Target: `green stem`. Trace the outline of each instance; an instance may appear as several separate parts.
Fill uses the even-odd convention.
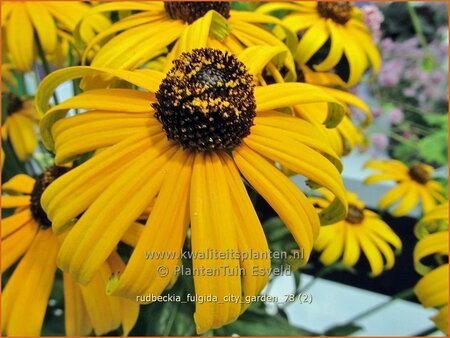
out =
[[[435,328],[437,327],[430,327],[430,328],[423,331],[417,334],[413,335],[413,336],[417,337],[421,337],[435,335],[433,334],[440,332]]]
[[[50,67],[47,61],[44,50],[43,49],[40,41],[38,37],[36,36],[35,35],[35,39],[39,57],[42,63],[42,65],[46,75],[47,75],[51,73]],[[56,106],[59,102],[55,92],[53,94],[53,98],[55,102],[55,104]]]
[[[17,86],[18,94],[20,97],[27,96],[27,90],[24,77],[24,74],[21,72],[16,71],[14,72],[17,83]]]
[[[399,299],[407,299],[411,298],[414,294],[413,288],[409,288],[409,289],[404,290],[394,295],[387,301],[373,307],[357,315],[349,320],[348,319],[348,323],[352,323],[362,319],[390,305],[395,301]]]
[[[428,44],[424,35],[423,32],[420,22],[419,18],[415,10],[415,9],[410,2],[406,3],[408,11],[408,12],[410,16],[412,24],[420,43],[426,52],[429,53],[429,49]]]
[[[313,278],[310,282],[308,282],[305,286],[300,288],[302,293],[303,292],[304,292],[311,288],[317,281],[318,279],[323,277],[338,269],[338,267],[341,265],[338,263],[336,263],[331,265],[322,267],[318,272]]]

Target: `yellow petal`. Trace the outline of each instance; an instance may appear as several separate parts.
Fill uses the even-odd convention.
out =
[[[154,21],[162,19],[165,15],[165,13],[159,12],[144,12],[137,14],[133,15],[123,20],[120,20],[110,27],[101,31],[93,38],[85,49],[82,58],[82,64],[86,64],[88,55],[92,52],[95,47],[100,43],[111,36],[123,30],[125,30],[142,25],[147,24]],[[99,12],[100,9],[104,11],[106,6],[102,6],[98,6],[91,9],[90,13]],[[111,3],[107,5],[114,5],[114,3]]]
[[[419,241],[416,245],[413,252],[414,262],[415,268],[418,273],[424,274],[433,269],[421,263],[421,260],[426,257],[434,254],[447,255],[449,246],[448,245],[448,231],[443,231],[437,233],[431,234],[424,238]]]
[[[306,177],[315,183],[328,189],[335,195],[336,199],[327,209],[320,212],[321,224],[331,224],[345,217],[347,210],[347,203],[345,191],[341,177],[335,166],[319,153],[299,142],[292,140],[288,143],[277,135],[273,135],[261,136],[252,134],[243,141],[250,147],[262,155],[276,162],[280,163],[287,168]]]
[[[111,146],[118,143],[132,135],[140,135],[152,137],[163,132],[161,125],[158,121],[151,116],[141,116],[144,114],[136,114],[137,117],[126,114],[126,117],[114,116],[118,113],[107,114],[103,113],[99,114],[94,112],[77,115],[57,121],[53,127],[53,136],[55,141],[56,163],[60,163],[67,162],[80,155],[95,150]],[[104,115],[97,119],[95,115]]]
[[[140,154],[150,147],[154,147],[159,139],[136,137],[133,136],[105,150],[57,179],[50,185],[46,188],[41,198],[41,204],[52,223],[53,230],[57,233],[61,233],[65,228],[65,224],[85,211],[102,192],[126,169],[128,164]]]
[[[16,192],[20,193],[29,194],[33,191],[33,189],[35,181],[33,178],[27,175],[23,174],[18,174],[2,185],[3,192],[4,191]]]
[[[230,199],[229,188],[220,158],[214,153],[197,153],[192,174],[191,195],[191,240],[193,252],[204,253],[213,248],[219,252],[238,252],[236,226],[232,215],[233,210]],[[240,313],[241,305],[227,301],[225,297],[241,297],[241,284],[239,260],[234,257],[230,257],[220,260],[208,257],[208,259],[193,259],[193,269],[207,269],[218,272],[212,276],[200,275],[194,275],[194,283],[197,296],[214,295],[218,297],[218,302],[197,302],[194,317],[197,329],[197,333],[201,334],[212,328],[218,328],[237,319]],[[236,273],[227,273],[220,267],[225,267]]]
[[[341,58],[343,53],[343,46],[344,42],[341,33],[337,28],[336,23],[331,20],[327,20],[326,25],[330,33],[331,46],[327,56],[320,64],[314,66],[315,71],[327,71],[331,69],[337,65]]]
[[[286,225],[301,249],[303,249],[305,262],[308,260],[312,247],[314,241],[318,234],[319,228],[319,221],[318,216],[312,205],[296,185],[265,159],[252,150],[247,145],[242,145],[233,152],[233,157],[240,171],[247,180],[264,198],[274,209]]]
[[[305,64],[326,42],[330,35],[329,29],[326,24],[326,20],[319,20],[310,27],[302,37],[298,45],[297,50],[295,56],[296,61],[301,65]]]
[[[168,162],[166,168],[166,174],[151,214],[125,270],[118,280],[111,282],[108,291],[114,295],[124,296],[134,299],[138,296],[150,294],[156,296],[162,293],[173,277],[185,239],[189,220],[188,211],[190,178],[192,169],[193,156],[180,149]],[[148,256],[148,252],[155,255],[152,257]],[[166,274],[161,274],[162,268]]]
[[[275,56],[279,54],[286,53],[286,50],[281,47],[263,46],[253,46],[246,49],[238,55],[238,59],[243,62],[246,66],[249,73],[255,76],[261,74],[266,66]]]
[[[3,219],[2,218],[1,235],[2,239],[3,239],[23,226],[27,223],[31,221],[32,221],[32,217],[30,209],[26,209],[18,212],[10,216]],[[3,204],[2,207],[4,207]]]
[[[53,53],[56,47],[57,41],[57,34],[55,22],[45,6],[45,4],[41,4],[37,2],[25,2],[28,14],[35,29],[38,36],[40,42],[45,53],[49,54]]]
[[[176,149],[171,143],[164,140],[160,144],[156,144],[138,156],[120,176],[116,177],[112,184],[100,195],[96,199],[70,231],[61,247],[58,258],[58,265],[63,271],[68,272],[81,284],[86,284],[93,276],[95,272],[109,256],[128,228],[141,214],[159,191],[165,172],[165,164],[171,157]]]
[[[407,192],[408,188],[409,188],[407,184],[403,183],[400,183],[394,187],[390,190],[380,199],[378,203],[378,207],[383,210],[384,209],[386,209],[396,202]]]
[[[448,303],[448,281],[449,265],[445,264],[426,274],[417,284],[414,288],[415,293],[416,293],[419,300],[425,307],[434,307],[441,306]]]
[[[409,185],[407,190],[406,192],[401,198],[399,203],[393,211],[391,212],[393,216],[399,217],[405,215],[410,211],[417,205],[419,198],[419,194],[418,187],[415,185]]]
[[[30,196],[2,196],[1,199],[1,204],[2,208],[13,208],[26,206],[30,205]],[[2,237],[3,235],[3,230],[2,232]],[[5,221],[4,219],[3,222]],[[4,222],[3,225],[4,227]]]
[[[8,22],[7,20],[6,39],[8,46],[8,50],[11,54],[12,61],[16,68],[24,73],[31,70],[34,59],[34,52],[33,29],[24,3],[20,2],[19,3],[15,3],[10,15]]]
[[[30,119],[19,114],[14,115],[9,117],[9,134],[10,138],[14,151],[19,159],[22,161],[25,161],[30,158],[37,145],[37,140],[35,134],[34,127],[34,123]]]
[[[355,231],[361,248],[368,261],[371,268],[371,276],[377,276],[383,272],[383,260],[381,255],[378,249],[373,242],[368,236],[364,228],[356,228]]]
[[[350,227],[346,232],[345,244],[344,253],[342,258],[343,264],[350,267],[355,265],[359,259],[360,255],[360,247],[357,240],[356,236],[354,232]]]
[[[6,332],[9,336],[40,336],[46,309],[53,283],[56,269],[55,259],[58,248],[58,244],[50,229],[38,231],[37,235],[27,252],[20,262],[8,284],[5,289],[2,301],[3,311],[7,311],[6,317],[6,321],[3,321],[3,326]]]
[[[344,248],[344,243],[346,235],[347,230],[343,223],[339,223],[338,225],[331,225],[333,228],[333,239],[324,249],[320,257],[320,261],[325,265],[330,265],[337,261],[341,256],[343,252]]]
[[[243,276],[243,287],[244,297],[258,295],[266,284],[268,280],[271,262],[267,255],[269,250],[266,238],[252,203],[245,188],[241,177],[235,165],[228,155],[221,154],[221,159],[227,170],[225,170],[226,180],[229,182],[232,207],[237,209],[233,215],[237,216],[235,223],[237,226],[237,238],[239,250],[243,255],[249,255],[250,252],[257,252],[258,256],[247,259],[241,261],[241,266],[246,272]],[[248,302],[242,305],[242,311],[252,304]],[[254,269],[259,273],[255,274]]]
[[[97,270],[90,283],[85,286],[80,286],[82,297],[93,328],[96,335],[103,335],[117,328],[121,325],[121,316],[120,299],[108,296],[105,291],[108,280],[111,275],[111,271],[107,263],[103,263]]]
[[[27,250],[35,237],[36,233],[38,230],[38,225],[32,221],[27,223],[22,227],[5,238],[2,238],[1,255],[1,267],[2,273],[5,271],[19,259]]]
[[[67,336],[75,336],[88,335],[92,330],[92,326],[82,296],[80,287],[69,275],[64,273],[63,276],[64,300],[65,324],[65,332]]]
[[[256,111],[259,112],[265,111],[307,103],[324,102],[335,105],[343,110],[341,106],[335,99],[324,92],[319,88],[315,86],[302,83],[284,83],[280,84],[274,84],[266,86],[260,86],[256,87],[254,92],[257,105]]]

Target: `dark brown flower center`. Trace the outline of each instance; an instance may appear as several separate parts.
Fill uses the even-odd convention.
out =
[[[320,15],[325,18],[328,18],[342,25],[346,23],[351,19],[352,9],[352,5],[347,1],[332,1],[326,2],[318,1],[317,9]]]
[[[44,172],[37,178],[33,189],[31,195],[31,212],[34,219],[38,224],[41,228],[46,229],[51,226],[51,222],[48,218],[40,203],[41,197],[46,188],[57,178],[67,172],[70,168],[55,166],[49,168]]]
[[[23,106],[23,102],[22,101],[18,96],[13,93],[10,92],[6,94],[6,99],[8,107],[7,109],[7,113],[9,116],[16,112],[20,111],[21,110]]]
[[[214,1],[204,2],[200,1],[178,2],[168,1],[164,3],[165,10],[169,17],[173,19],[179,19],[190,24],[199,18],[205,15],[208,11],[213,10],[221,14],[224,18],[229,18],[230,6],[230,2],[224,1]]]
[[[155,110],[155,116],[161,123],[169,139],[176,141],[185,149],[187,148],[198,151],[203,151],[219,149],[231,149],[239,145],[242,139],[250,134],[250,129],[253,124],[256,106],[252,81],[253,77],[247,71],[245,65],[232,55],[215,49],[206,48],[202,49],[196,49],[188,53],[182,53],[179,59],[173,61],[173,66],[161,83],[156,95],[157,102],[152,105]]]
[[[417,164],[410,166],[409,172],[409,176],[415,181],[421,184],[425,184],[431,179],[429,173],[424,169],[422,165],[418,164]]]
[[[364,215],[363,210],[352,204],[349,204],[348,212],[347,214],[346,221],[352,224],[359,224],[363,221],[364,217]]]

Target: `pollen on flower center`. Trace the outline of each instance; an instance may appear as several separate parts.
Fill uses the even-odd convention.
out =
[[[250,129],[253,124],[256,106],[252,82],[253,78],[247,71],[245,65],[232,55],[218,50],[205,48],[182,54],[179,59],[173,61],[173,65],[162,82],[156,94],[157,102],[152,105],[155,110],[155,116],[161,123],[169,139],[176,141],[185,149],[201,151],[224,149],[231,149],[239,145],[242,139],[250,134]]]
[[[45,190],[54,180],[68,171],[69,171],[69,168],[56,166],[52,166],[44,172],[37,178],[31,194],[31,212],[34,219],[38,223],[41,228],[45,229],[51,227],[51,222],[48,218],[40,203],[41,196]]]
[[[23,103],[21,99],[16,95],[15,94],[10,92],[11,93],[7,93],[7,99],[8,105],[7,114],[10,115],[18,111],[23,107]]]
[[[359,224],[363,221],[364,217],[364,215],[363,210],[352,204],[349,204],[348,211],[346,219],[346,221],[352,224]]]
[[[179,19],[190,24],[199,18],[203,16],[210,10],[214,10],[219,13],[225,18],[229,18],[230,6],[230,2],[224,1],[215,1],[203,2],[199,1],[185,2],[178,2],[168,1],[164,3],[165,10],[169,17],[173,19]]]
[[[415,181],[421,184],[425,184],[430,180],[430,176],[428,172],[419,164],[415,164],[410,167],[409,172],[409,176]]]
[[[337,23],[342,24],[342,25],[346,23],[350,20],[351,16],[352,8],[351,4],[347,1],[340,1],[334,2],[336,1],[325,2],[319,1],[317,7],[318,12],[322,17],[331,19]]]

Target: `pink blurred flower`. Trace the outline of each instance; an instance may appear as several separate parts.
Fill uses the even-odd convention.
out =
[[[402,122],[404,118],[404,114],[402,110],[400,108],[396,107],[397,108],[393,108],[388,114],[388,116],[391,122],[395,125],[396,125]]]
[[[380,26],[384,19],[384,17],[382,13],[378,7],[370,4],[371,5],[364,5],[361,9],[364,14],[364,20],[366,24],[369,28],[372,34],[373,39],[376,44],[380,41],[382,33],[381,34]]]
[[[384,150],[388,145],[388,138],[386,135],[379,133],[375,133],[371,135],[371,142],[374,147],[378,150]]]

